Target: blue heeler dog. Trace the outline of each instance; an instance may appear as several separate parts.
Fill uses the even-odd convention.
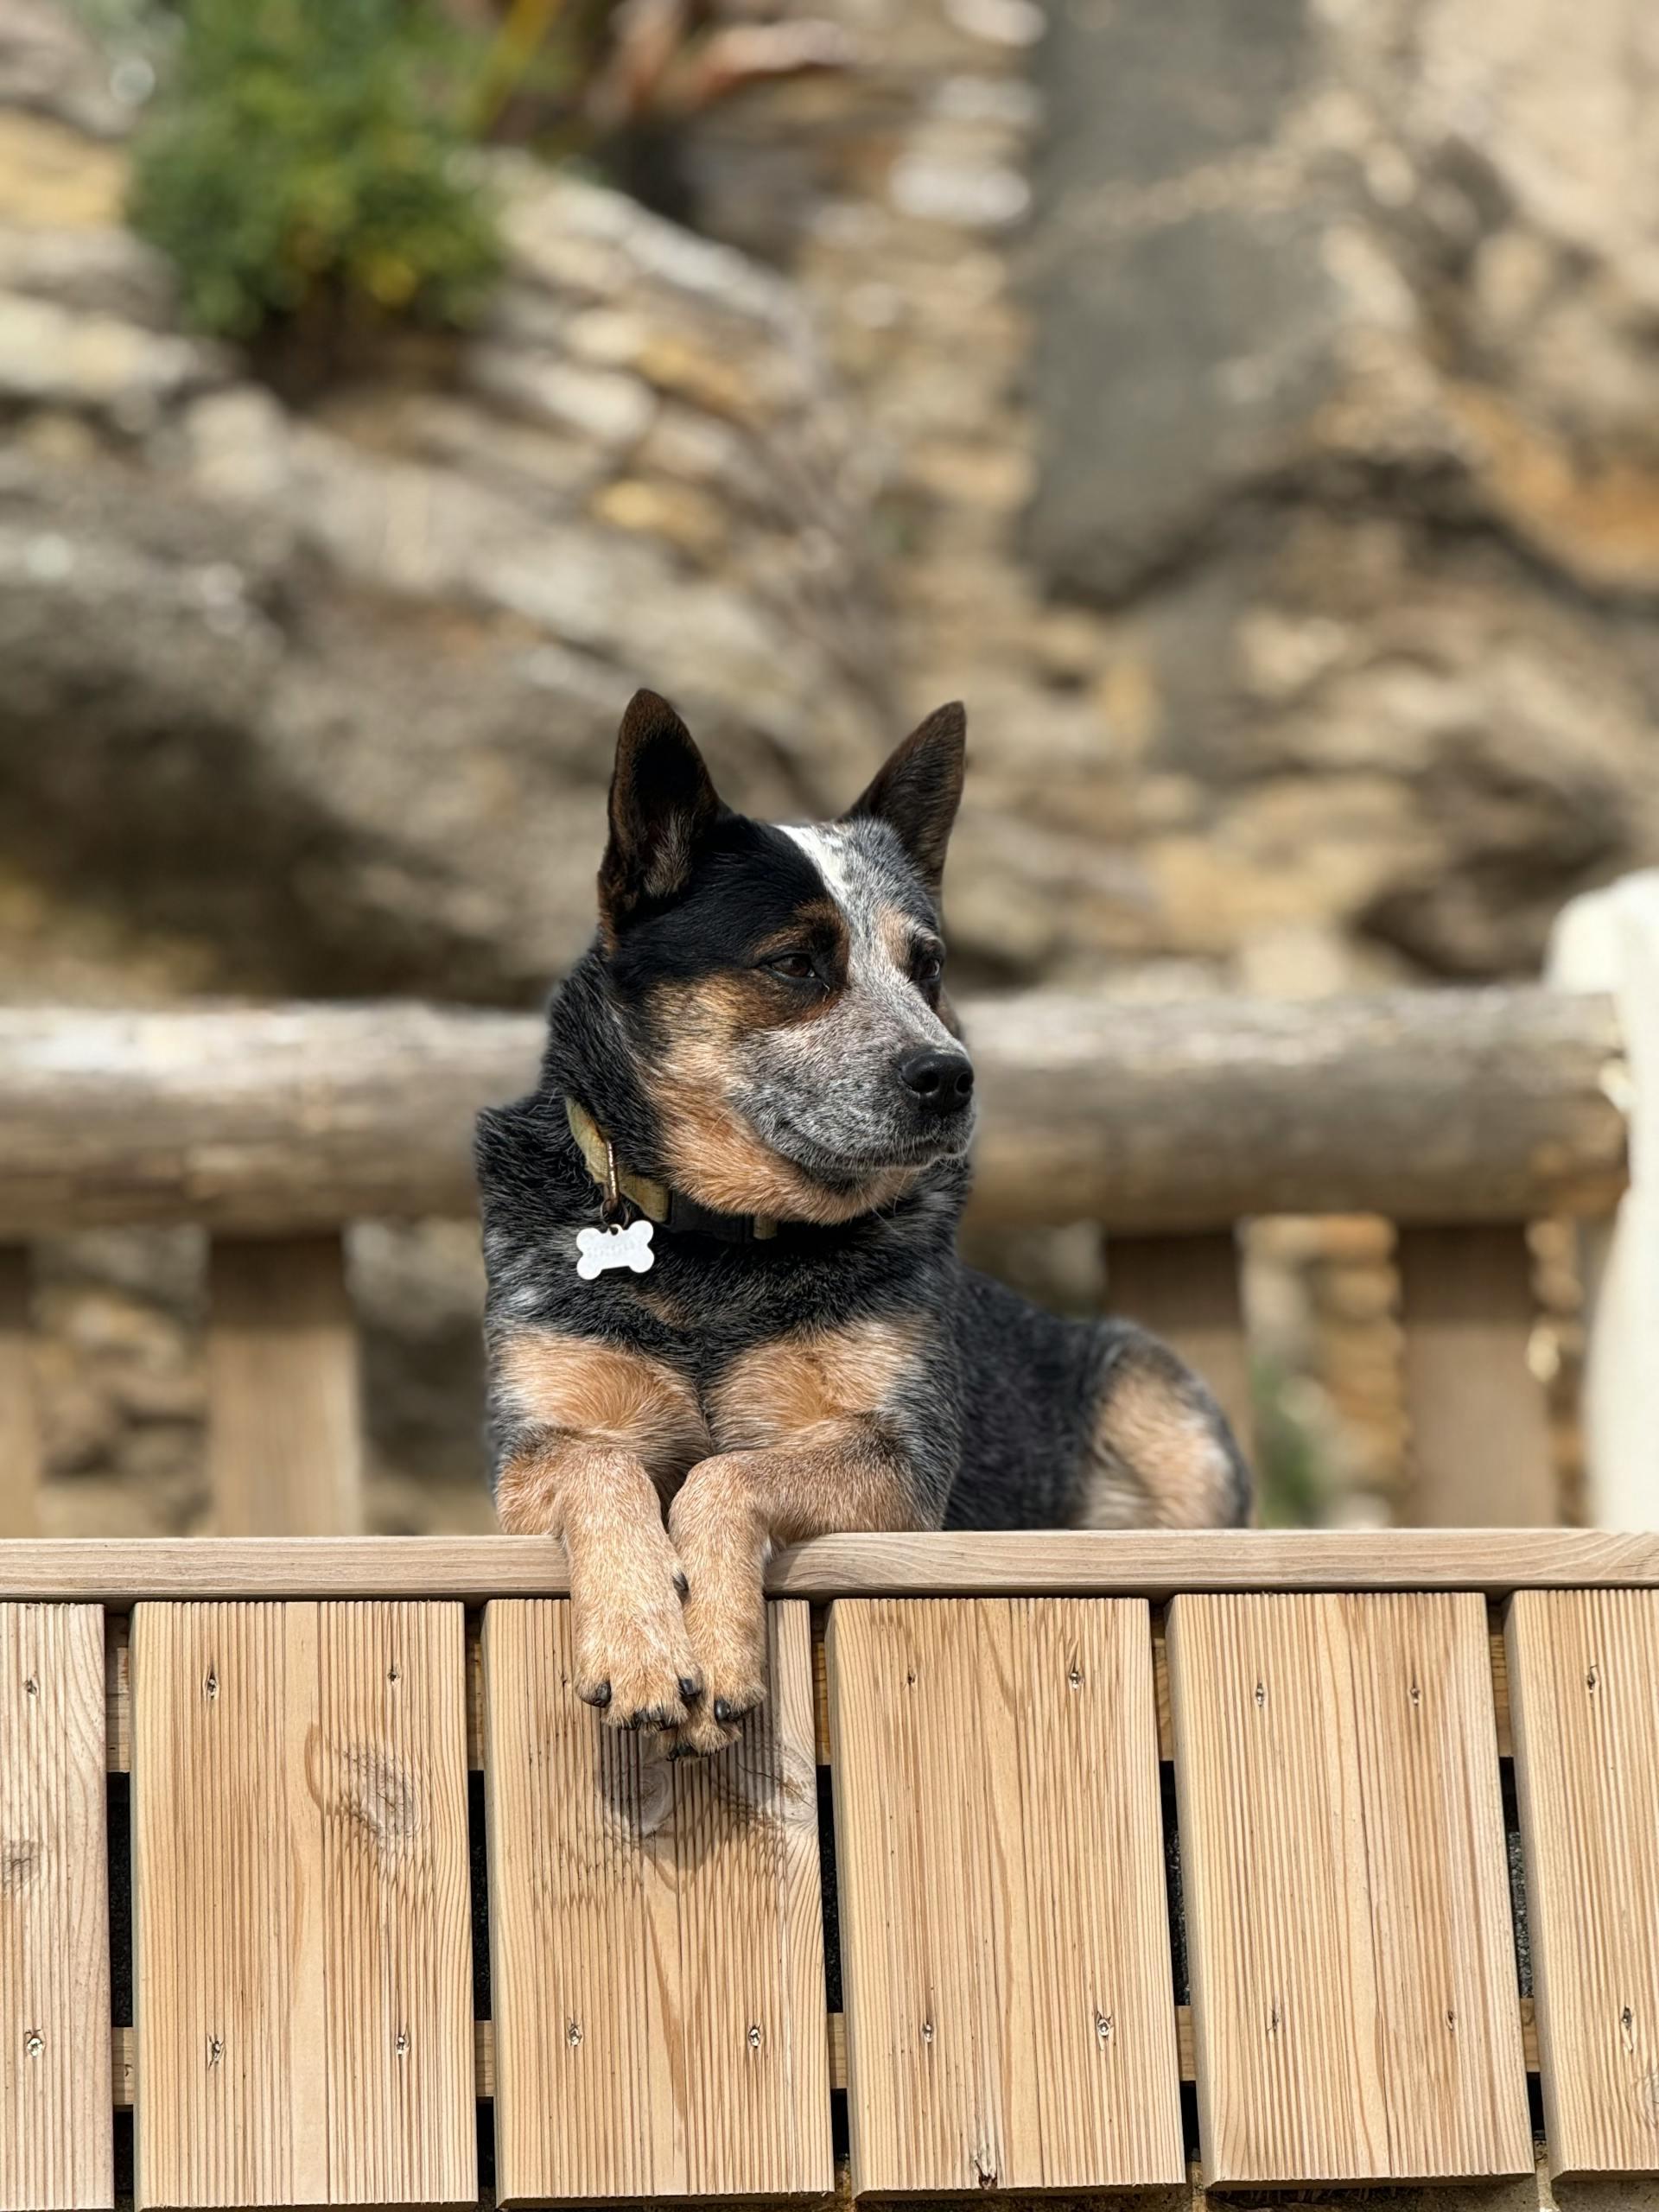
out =
[[[960,1264],[956,1248],[974,1116],[974,1071],[944,991],[939,884],[963,778],[964,712],[946,705],[919,725],[838,822],[779,828],[742,817],[721,802],[690,734],[665,701],[640,691],[620,725],[594,942],[553,997],[538,1087],[480,1121],[495,1497],[505,1530],[562,1537],[569,1554],[581,1694],[617,1725],[675,1731],[675,1751],[718,1751],[764,1694],[763,1568],[773,1547],[838,1530],[1236,1525],[1249,1511],[1249,1476],[1223,1417],[1205,1388],[1165,1345],[1127,1322],[1060,1320]]]

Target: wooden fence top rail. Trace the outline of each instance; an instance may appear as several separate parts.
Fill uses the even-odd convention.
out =
[[[975,1205],[981,1220],[1050,1223],[1092,1218],[1125,1233],[1219,1228],[1255,1213],[1351,1211],[1438,1224],[1610,1211],[1627,1179],[1621,1033],[1611,999],[1530,988],[1382,994],[1306,1003],[1235,1001],[1146,1006],[1050,992],[969,1003],[963,1012],[984,1096]],[[471,1124],[479,1107],[523,1094],[535,1076],[543,1032],[537,1018],[398,1004],[130,1014],[59,1009],[0,1009],[0,1239],[130,1223],[194,1221],[222,1232],[299,1235],[359,1218],[471,1213]]]
[[[1289,1591],[1474,1591],[1497,1597],[1522,1588],[1659,1588],[1659,1532],[1497,1529],[1468,1530],[938,1533],[834,1535],[780,1553],[767,1573],[771,1594],[822,1602],[849,1596],[943,1597],[1008,1594],[1136,1595],[1159,1600],[1183,1592]],[[494,1598],[559,1595],[568,1586],[563,1548],[552,1540],[486,1536],[17,1541],[0,1544],[0,1601],[79,1599],[120,1610],[143,1600],[423,1598],[481,1604]]]

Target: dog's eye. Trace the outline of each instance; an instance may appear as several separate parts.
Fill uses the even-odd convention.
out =
[[[919,952],[916,957],[912,969],[913,979],[918,986],[925,988],[938,983],[942,977],[944,968],[944,957],[937,951]]]
[[[817,979],[817,968],[811,955],[803,950],[794,950],[775,956],[766,963],[772,972],[788,980],[800,982]]]

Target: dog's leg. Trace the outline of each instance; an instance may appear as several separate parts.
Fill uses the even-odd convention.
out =
[[[670,1528],[689,1583],[685,1617],[702,1675],[705,1696],[680,1732],[677,1750],[712,1753],[733,1740],[741,1717],[762,1701],[766,1688],[765,1567],[773,1548],[838,1531],[914,1529],[934,1522],[904,1455],[881,1441],[868,1421],[851,1421],[821,1426],[809,1446],[728,1452],[703,1461],[693,1470],[671,1506]]]
[[[1106,1345],[1071,1516],[1073,1525],[1093,1528],[1239,1526],[1249,1520],[1250,1503],[1249,1473],[1223,1414],[1198,1377],[1163,1343],[1133,1324],[1112,1322]]]
[[[563,1536],[569,1561],[579,1693],[616,1726],[667,1727],[683,1720],[702,1682],[681,1607],[683,1575],[664,1522],[661,1491],[709,1448],[708,1434],[690,1382],[663,1363],[615,1344],[543,1329],[505,1332],[492,1346],[492,1412],[501,1449],[495,1497],[501,1525],[508,1533]]]
[[[664,1522],[659,1497],[642,1460],[632,1454],[577,1438],[548,1440],[518,1452],[504,1467],[498,1491],[498,1514],[506,1534],[562,1535],[569,1559],[579,1694],[618,1726],[664,1728],[681,1724],[701,1694],[702,1684],[681,1603],[685,1578]]]

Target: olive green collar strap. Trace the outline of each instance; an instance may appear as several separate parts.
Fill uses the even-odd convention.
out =
[[[659,1181],[634,1173],[618,1160],[613,1143],[586,1109],[567,1094],[564,1105],[570,1132],[591,1177],[603,1195],[605,1218],[609,1221],[622,1212],[625,1201],[650,1220],[674,1232],[709,1236],[728,1242],[766,1241],[778,1235],[778,1221],[765,1214],[734,1216],[709,1209]]]

